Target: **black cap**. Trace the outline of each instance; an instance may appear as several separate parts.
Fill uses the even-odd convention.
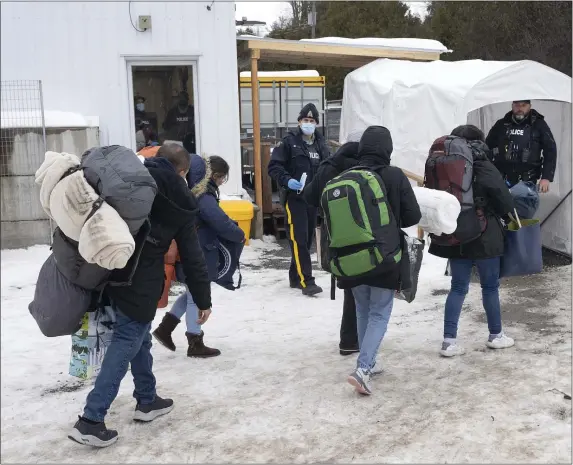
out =
[[[529,100],[515,100],[513,101],[514,105],[516,103],[522,103],[531,104],[531,101]]]
[[[309,103],[304,106],[299,114],[298,119],[296,120],[300,121],[304,118],[313,118],[316,122],[318,125],[319,121],[319,114],[317,109],[315,105],[311,103]]]

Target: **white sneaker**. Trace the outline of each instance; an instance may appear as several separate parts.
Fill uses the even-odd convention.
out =
[[[440,351],[440,355],[447,357],[451,357],[460,355],[464,354],[464,349],[460,346],[454,341],[452,342],[448,341],[444,341]]]
[[[358,393],[365,395],[371,395],[370,380],[370,374],[366,372],[361,368],[357,368],[354,372],[349,375],[347,381],[355,388]]]
[[[492,349],[503,349],[512,347],[515,343],[514,339],[507,336],[502,332],[497,335],[490,335],[488,341],[486,342],[486,346]]]

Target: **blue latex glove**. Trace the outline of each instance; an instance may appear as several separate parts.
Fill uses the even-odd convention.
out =
[[[297,191],[302,189],[303,187],[302,183],[295,179],[290,179],[288,182],[288,188],[294,191]]]

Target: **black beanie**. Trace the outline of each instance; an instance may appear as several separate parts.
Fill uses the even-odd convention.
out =
[[[311,103],[309,103],[304,106],[300,112],[298,117],[298,121],[302,120],[304,118],[311,118],[311,117],[315,120],[318,125],[319,121],[319,114],[317,109],[315,105]]]
[[[514,105],[516,103],[522,103],[531,104],[531,101],[529,100],[517,100],[513,101]]]

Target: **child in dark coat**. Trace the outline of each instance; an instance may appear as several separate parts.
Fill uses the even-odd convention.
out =
[[[210,281],[216,281],[219,265],[219,246],[220,238],[230,242],[241,243],[245,242],[245,234],[239,227],[222,209],[219,205],[219,188],[228,178],[229,166],[223,158],[216,156],[212,156],[206,159],[198,155],[191,155],[191,165],[187,179],[188,184],[198,201],[200,211],[197,226],[199,240],[206,262]],[[190,293],[186,291],[175,302],[153,334],[156,339],[170,350],[175,351],[175,346],[172,339],[172,333],[184,314],[186,318],[188,346],[187,356],[192,357],[208,358],[220,355],[220,350],[204,346],[202,326],[198,318],[198,309]]]

